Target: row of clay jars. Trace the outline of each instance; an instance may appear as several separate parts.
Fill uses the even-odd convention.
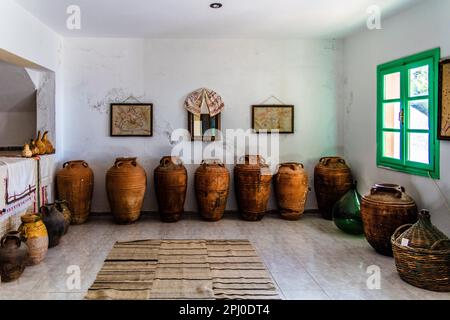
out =
[[[147,180],[145,171],[137,162],[136,158],[117,158],[112,168],[108,170],[106,177],[106,188],[111,210],[116,221],[123,224],[131,223],[139,219],[145,193]],[[270,184],[272,176],[268,167],[261,156],[246,156],[244,162],[235,167],[236,194],[240,211],[243,218],[251,221],[260,220],[265,214],[270,194]],[[183,213],[187,187],[187,172],[180,159],[176,157],[165,156],[161,159],[160,164],[154,171],[154,177],[157,202],[162,221],[171,222],[178,221]],[[230,181],[228,170],[219,161],[205,162],[196,170],[195,179],[196,195],[200,213],[205,220],[216,221],[222,218],[227,201]],[[308,177],[301,164],[293,163],[281,164],[275,181],[278,203],[282,216],[287,219],[298,219],[303,212],[308,188]],[[85,170],[89,166],[83,161],[76,161],[65,164],[63,170]]]

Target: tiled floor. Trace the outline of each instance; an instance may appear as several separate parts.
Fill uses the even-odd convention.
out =
[[[144,215],[140,221],[132,225],[115,225],[109,217],[91,217],[88,223],[80,226],[72,226],[58,247],[49,250],[46,260],[40,265],[27,268],[20,279],[12,283],[0,283],[0,299],[82,299],[95,278],[105,258],[115,242],[120,241],[144,239],[250,239],[275,280],[282,298],[287,299],[443,299],[450,300],[450,293],[437,293],[419,289],[409,285],[400,279],[396,271],[393,258],[385,257],[375,253],[362,236],[357,237],[344,234],[334,226],[332,222],[324,220],[313,214],[309,214],[294,222],[280,219],[275,215],[269,215],[259,222],[245,222],[230,214],[220,221],[214,223],[202,221],[194,214],[186,214],[183,220],[170,224],[160,222],[157,216]],[[70,275],[65,272],[70,265],[79,266],[81,271],[81,288],[69,290],[67,284]],[[380,267],[381,277],[381,288],[369,290],[366,282],[371,275],[366,269],[372,265]]]

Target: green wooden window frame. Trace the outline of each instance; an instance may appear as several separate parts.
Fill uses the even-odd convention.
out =
[[[431,177],[435,179],[440,179],[440,144],[437,138],[438,116],[438,91],[440,48],[437,48],[377,66],[377,166],[387,168],[410,174]],[[429,141],[429,163],[427,164],[409,160],[409,143],[410,135],[415,133],[428,133]],[[409,82],[410,69],[428,65],[428,95],[424,95],[417,97],[410,97],[410,80]],[[428,129],[410,129],[410,112],[409,103],[418,100],[428,100],[429,120]],[[400,155],[399,159],[395,158],[386,157],[384,153],[384,133],[393,132],[400,134]],[[384,127],[384,114],[385,110],[384,105],[388,103],[395,103],[400,104],[400,127],[395,129]],[[384,85],[385,75],[400,73],[400,99],[385,99]]]

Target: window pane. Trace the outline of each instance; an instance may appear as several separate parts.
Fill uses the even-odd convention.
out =
[[[400,159],[401,150],[400,145],[401,142],[400,137],[400,133],[398,132],[384,132],[383,135],[383,153],[384,157],[392,158],[396,159]]]
[[[429,133],[409,133],[409,155],[408,157],[410,161],[418,162],[420,163],[429,164]]]
[[[400,122],[399,118],[400,114],[400,103],[395,102],[397,103],[388,103],[384,104],[384,128],[396,129],[400,129]]]
[[[418,100],[409,102],[409,129],[422,129],[429,130],[429,111],[428,100]]]
[[[389,74],[384,76],[384,99],[387,100],[396,99],[400,99],[400,72],[395,73]]]
[[[412,97],[423,96],[428,95],[428,84],[429,74],[428,65],[424,66],[409,70],[410,86],[410,97]]]

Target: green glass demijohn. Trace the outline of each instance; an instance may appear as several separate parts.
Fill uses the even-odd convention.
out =
[[[363,225],[361,217],[360,205],[361,201],[361,196],[357,190],[357,185],[355,181],[350,190],[334,205],[333,210],[333,220],[336,226],[343,231],[350,234],[358,235],[363,234]]]

